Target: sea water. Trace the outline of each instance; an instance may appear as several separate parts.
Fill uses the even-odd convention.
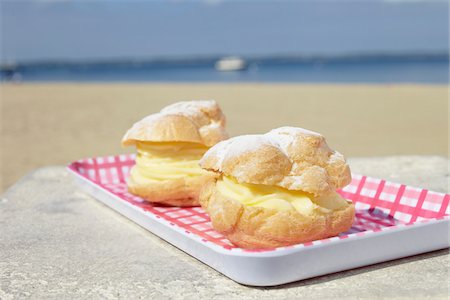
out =
[[[35,81],[120,82],[279,82],[322,83],[420,83],[445,84],[449,82],[449,61],[446,55],[439,56],[407,58],[403,57],[377,57],[363,58],[353,57],[342,59],[296,59],[288,58],[266,59],[247,59],[247,68],[240,71],[225,72],[216,70],[214,64],[218,58],[190,60],[138,62],[129,61],[113,62],[79,63],[45,63],[14,66],[2,69],[0,77],[1,81]]]

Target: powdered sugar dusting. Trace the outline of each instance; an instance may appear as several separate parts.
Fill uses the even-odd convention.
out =
[[[200,131],[215,131],[224,130],[223,126],[219,123],[212,121],[211,123],[200,128]]]
[[[122,140],[123,144],[134,140],[145,139],[146,134],[145,133],[149,127],[153,126],[164,118],[174,115],[182,116],[188,119],[196,126],[201,139],[200,141],[206,145],[210,146],[228,137],[224,127],[225,125],[224,117],[218,105],[215,100],[195,100],[193,101],[183,101],[172,104],[162,109],[160,112],[152,114],[135,123],[126,133]]]
[[[231,138],[216,145],[212,148],[219,160],[221,165],[226,156],[237,156],[243,153],[253,151],[259,148],[263,145],[268,144],[278,148],[288,157],[288,148],[295,140],[297,135],[308,135],[320,137],[322,136],[318,133],[301,128],[289,127],[280,127],[262,135],[244,135]]]
[[[336,151],[329,157],[329,163],[333,163],[338,162],[344,160],[344,156],[340,153]]]
[[[242,135],[220,142],[207,151],[204,156],[215,155],[218,159],[216,168],[220,171],[223,162],[226,158],[238,156],[244,153],[253,151],[259,148],[263,144],[268,142],[265,140],[263,135]]]
[[[325,193],[347,184],[350,177],[346,172],[339,171],[346,165],[345,159],[341,154],[330,149],[323,136],[318,133],[300,128],[288,127],[281,127],[261,135],[247,135],[235,137],[217,144],[208,151],[200,163],[202,167],[208,168],[223,172],[224,165],[226,168],[226,174],[234,177],[240,182],[275,185],[293,190],[302,190],[317,195]],[[277,161],[273,160],[275,154],[267,146],[273,147],[285,155],[287,159],[277,156]],[[266,161],[268,165],[260,168],[256,167],[258,163],[265,164]],[[285,163],[289,170],[277,168]],[[266,152],[269,158],[264,157]],[[244,152],[248,155],[243,157]]]
[[[235,138],[231,141],[231,145],[228,152],[228,155],[237,156],[243,153],[249,152],[253,151],[257,149],[263,144],[266,142],[262,136],[258,135],[242,135],[244,136],[239,136]]]
[[[291,189],[296,190],[301,189],[304,183],[302,175],[298,176],[294,176],[286,176],[282,181],[280,184],[285,186],[289,186],[290,188]]]
[[[268,142],[274,146],[282,150],[285,155],[288,155],[288,150],[290,146],[295,140],[293,136],[287,133],[282,133],[271,131],[270,132],[264,135]]]
[[[287,134],[293,136],[300,134],[304,135],[321,136],[323,136],[322,135],[316,132],[312,131],[302,128],[297,127],[283,126],[285,127],[281,127],[271,130],[268,134],[272,133],[277,134]]]
[[[218,157],[218,161],[216,167],[215,165],[215,169],[221,170],[221,167],[230,146],[231,145],[230,140],[224,140],[226,141],[222,141],[215,145],[218,147],[213,147],[208,150],[204,155],[204,157],[206,157],[210,155],[214,155],[214,154]]]
[[[301,128],[291,127],[286,126],[274,129],[264,135],[267,140],[273,145],[277,147],[288,157],[288,150],[290,146],[295,140],[297,135],[305,135],[321,137],[321,134],[305,129]]]
[[[183,101],[175,103],[166,107],[161,110],[160,114],[179,114],[187,116],[194,116],[202,113],[202,109],[212,109],[217,106],[216,100],[198,100],[196,101]]]

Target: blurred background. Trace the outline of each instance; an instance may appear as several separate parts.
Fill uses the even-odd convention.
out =
[[[0,0],[1,160],[1,192],[27,172],[39,166],[62,164],[84,157],[113,154],[134,151],[120,148],[120,139],[132,123],[170,103],[193,99],[217,99],[227,116],[230,135],[262,133],[279,126],[288,125],[304,127],[324,134],[331,146],[348,156],[427,155],[448,156],[449,2],[396,0],[260,1],[205,0],[193,1],[150,1]]]

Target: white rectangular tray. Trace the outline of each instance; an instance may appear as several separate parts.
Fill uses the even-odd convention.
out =
[[[157,206],[144,202],[139,198],[127,193],[124,180],[134,162],[134,155],[123,155],[88,159],[74,162],[67,168],[75,177],[77,182],[82,189],[106,205],[175,246],[239,283],[256,286],[272,286],[394,259],[449,247],[449,195],[427,191],[364,176],[354,175],[353,182],[340,193],[355,203],[357,214],[354,225],[350,231],[337,237],[292,246],[273,249],[247,250],[238,248],[212,229],[208,217],[201,208],[181,208]]]

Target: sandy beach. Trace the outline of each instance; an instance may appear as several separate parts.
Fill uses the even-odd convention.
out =
[[[234,135],[249,133],[262,133],[276,127],[286,125],[299,126],[320,132],[327,137],[328,143],[348,157],[411,154],[448,156],[448,85],[311,85],[289,84],[98,84],[51,83],[45,84],[1,84],[1,191],[5,190],[23,175],[35,168],[48,165],[61,165],[82,157],[115,154],[133,151],[133,149],[122,149],[119,143],[123,134],[134,122],[172,102],[185,99],[216,99],[221,105],[228,119],[229,134]]]

